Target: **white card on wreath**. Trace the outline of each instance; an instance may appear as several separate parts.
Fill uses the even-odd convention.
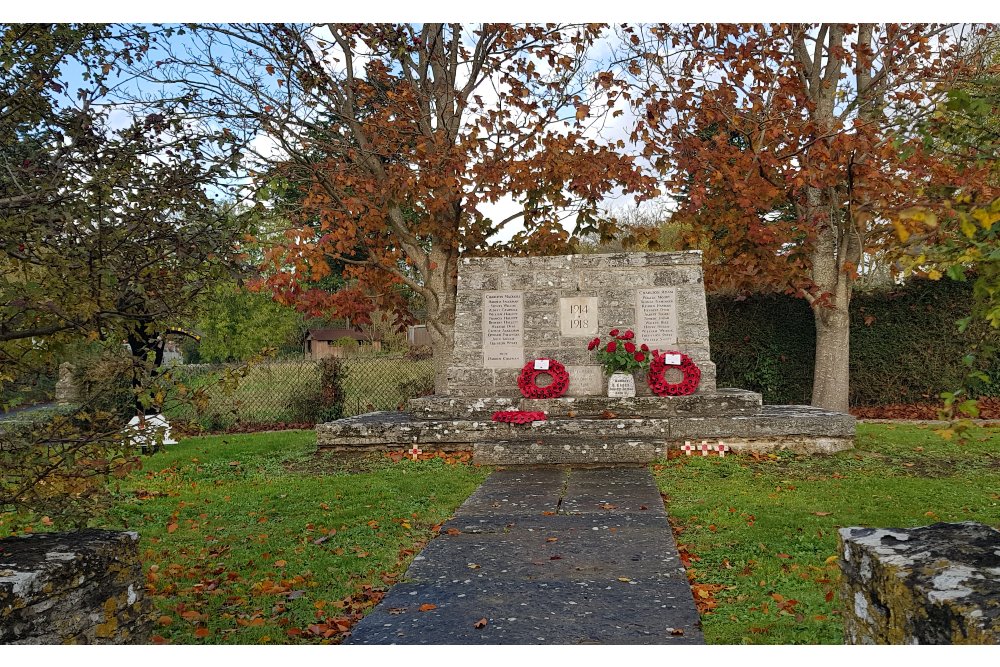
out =
[[[549,359],[536,359],[534,362],[534,370],[549,370]]]
[[[664,365],[681,365],[681,354],[665,354],[664,357]]]

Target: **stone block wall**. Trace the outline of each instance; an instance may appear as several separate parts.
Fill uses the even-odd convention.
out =
[[[148,642],[153,625],[152,604],[145,594],[145,583],[138,552],[138,535],[133,532],[118,532],[88,529],[76,532],[38,534],[0,540],[0,644],[131,644]]]
[[[482,321],[484,291],[523,291],[525,362],[535,358],[554,358],[565,365],[571,376],[570,395],[582,395],[575,391],[572,378],[587,376],[601,382],[601,367],[586,346],[592,335],[565,337],[561,335],[559,299],[574,297],[598,297],[598,334],[605,336],[613,328],[635,328],[636,289],[675,286],[677,290],[677,349],[691,357],[702,371],[699,393],[715,392],[715,367],[710,358],[709,334],[700,251],[664,253],[634,253],[502,258],[463,258],[459,267],[454,356],[448,379],[448,396],[520,396],[516,383],[520,368],[484,368]],[[650,393],[641,377],[637,385],[640,395]],[[604,390],[586,392],[597,395]]]
[[[839,531],[840,564],[842,569],[841,596],[844,602],[845,643],[853,644],[1000,644],[1000,532],[982,524],[966,523],[940,523],[925,527],[901,529],[844,528]]]

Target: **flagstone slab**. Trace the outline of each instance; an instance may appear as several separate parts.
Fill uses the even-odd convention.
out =
[[[678,580],[629,582],[598,580],[558,581],[476,581],[468,579],[427,583],[402,583],[393,588],[376,608],[357,625],[346,644],[490,644],[495,645],[564,644],[704,644],[688,583]],[[420,611],[421,605],[434,605],[433,609]]]
[[[414,560],[405,575],[405,581],[394,587],[374,610],[355,626],[347,644],[698,644],[704,642],[691,591],[654,478],[648,468],[635,466],[583,468],[551,467],[516,467],[494,472]]]

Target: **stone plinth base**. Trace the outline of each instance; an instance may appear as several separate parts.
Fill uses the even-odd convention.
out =
[[[909,529],[844,528],[838,532],[842,571],[841,594],[845,604],[845,642],[851,644],[1000,644],[1000,532],[983,524],[967,523],[940,523],[929,526]]]
[[[476,398],[432,396],[412,399],[408,402],[408,411],[412,416],[422,419],[456,419],[489,420],[494,412],[502,410],[544,411],[550,419],[589,418],[602,418],[609,412],[619,418],[659,418],[681,416],[755,415],[762,409],[761,394],[741,389],[722,389],[715,392],[673,397],[639,396],[632,398],[610,398],[601,396],[564,397],[553,399],[534,399],[502,397]]]
[[[405,413],[393,412],[372,413],[316,426],[319,448],[344,451],[361,450],[379,451],[407,449],[416,443],[421,449],[473,450],[475,462],[501,465],[531,463],[645,463],[664,457],[668,448],[681,446],[685,440],[724,440],[734,451],[788,449],[805,453],[829,453],[853,447],[856,420],[848,415],[805,406],[763,406],[758,414],[708,417],[677,416],[658,418],[554,418],[524,426],[493,422],[487,417],[480,419],[419,419]]]
[[[38,534],[0,540],[0,644],[128,644],[148,642],[153,625],[152,606],[145,594],[145,582],[138,553],[138,534],[90,529],[78,532]]]

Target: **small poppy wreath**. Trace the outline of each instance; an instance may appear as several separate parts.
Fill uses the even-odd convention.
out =
[[[546,420],[546,416],[544,412],[532,411],[523,411],[518,410],[514,411],[497,411],[492,414],[491,421],[518,424],[524,424],[536,421],[542,421]]]
[[[701,371],[688,355],[673,351],[662,353],[654,351],[647,376],[647,381],[650,388],[656,396],[678,396],[689,395],[695,392],[700,382]],[[664,373],[667,367],[664,360],[667,354],[679,355],[681,359],[679,368],[683,374],[683,380],[678,383],[667,382],[664,378]],[[679,367],[672,364],[671,367]]]
[[[549,370],[535,370],[535,360],[530,361],[522,368],[517,382],[519,389],[524,397],[534,399],[556,398],[561,396],[567,391],[569,384],[569,375],[562,364],[556,360],[548,359]],[[536,385],[536,378],[541,375],[548,375],[552,378],[552,382],[543,388]]]

